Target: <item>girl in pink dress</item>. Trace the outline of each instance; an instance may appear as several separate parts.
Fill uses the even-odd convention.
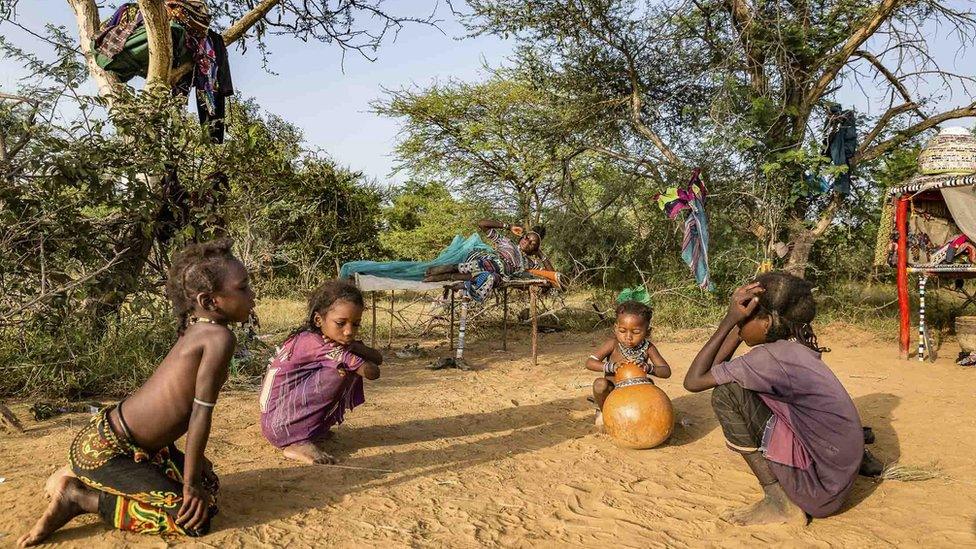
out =
[[[342,423],[345,412],[364,402],[363,378],[373,380],[379,378],[382,355],[356,339],[364,308],[363,295],[353,284],[337,279],[322,284],[310,295],[307,321],[283,343],[269,365],[260,396],[262,432],[271,444],[282,449],[285,457],[307,463],[332,463],[336,460],[320,447],[329,436],[331,427]]]

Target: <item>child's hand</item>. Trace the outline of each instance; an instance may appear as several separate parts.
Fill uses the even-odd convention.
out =
[[[727,315],[729,317],[736,322],[743,320],[752,315],[758,305],[758,296],[765,291],[757,281],[737,288],[733,293]]]
[[[192,530],[199,529],[206,521],[211,498],[210,494],[207,490],[200,486],[189,484],[184,484],[183,489],[183,502],[177,516],[176,522],[185,529]]]

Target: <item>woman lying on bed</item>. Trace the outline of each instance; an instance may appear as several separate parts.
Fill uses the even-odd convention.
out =
[[[552,263],[541,253],[541,243],[546,231],[543,226],[536,226],[528,230],[520,226],[492,220],[481,220],[478,225],[493,246],[494,250],[474,249],[462,263],[436,266],[427,268],[425,282],[431,282],[456,280],[465,282],[465,287],[469,295],[478,302],[484,300],[502,279],[520,275],[530,270],[540,270],[553,271]],[[501,230],[509,231],[520,239],[514,244]]]

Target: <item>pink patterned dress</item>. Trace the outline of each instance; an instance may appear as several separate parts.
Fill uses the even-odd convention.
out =
[[[306,330],[290,338],[283,344],[269,365],[260,395],[261,422],[263,434],[272,445],[281,448],[294,444],[313,440],[326,435],[331,427],[342,423],[345,412],[365,402],[362,377],[356,373],[365,360],[351,353],[347,348],[332,341],[325,340],[321,334]]]

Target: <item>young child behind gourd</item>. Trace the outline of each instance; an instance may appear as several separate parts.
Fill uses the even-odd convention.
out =
[[[603,426],[602,411],[603,403],[614,389],[613,377],[618,365],[627,362],[637,363],[650,376],[668,378],[671,374],[670,366],[650,339],[650,323],[653,313],[651,307],[638,301],[630,300],[619,304],[616,310],[616,320],[613,330],[613,336],[607,339],[594,354],[589,357],[584,366],[589,370],[604,373],[593,382],[593,397],[596,408],[595,424],[599,427]]]

